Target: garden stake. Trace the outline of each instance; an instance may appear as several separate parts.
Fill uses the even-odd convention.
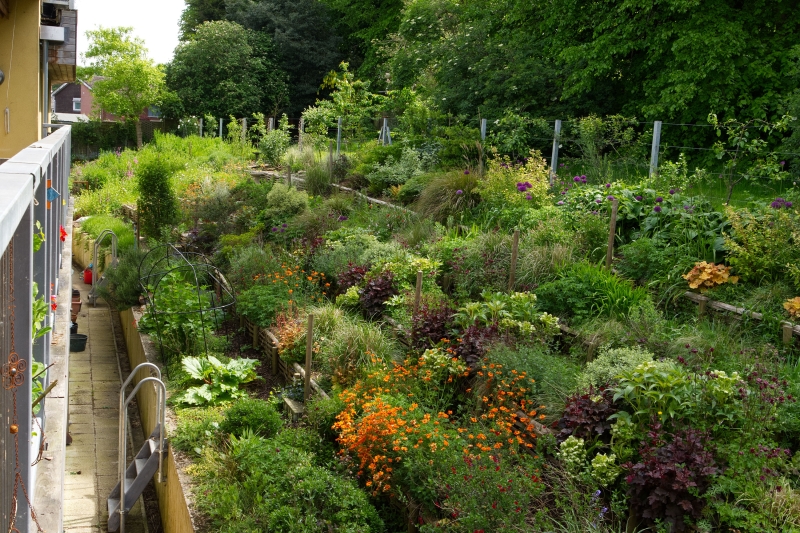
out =
[[[223,118],[220,118],[219,121],[219,136],[221,140],[223,137]]]
[[[340,155],[341,141],[342,122],[342,118],[338,116],[337,125],[337,132],[336,149],[336,153],[337,157]]]
[[[605,266],[607,270],[610,270],[612,261],[616,227],[616,223],[618,208],[618,199],[614,198],[612,201],[612,210],[610,224],[609,234]]]
[[[519,236],[519,231],[517,228],[513,234],[512,253],[510,271],[509,277],[508,290],[510,293],[513,289],[515,282],[516,265],[518,256]]]
[[[660,140],[662,121],[654,121],[653,130],[653,137],[651,149],[651,159],[649,173],[649,177],[653,178],[658,171],[658,161],[660,146]]]
[[[287,166],[287,186],[291,187],[292,183],[291,172],[292,171],[291,166],[289,163]]]
[[[421,296],[422,280],[423,274],[421,270],[418,270],[417,275],[416,288],[414,308],[414,315],[417,315],[420,305]]]
[[[306,358],[305,365],[304,388],[304,400],[308,401],[311,395],[311,370],[312,360],[313,338],[313,331],[314,315],[308,315],[308,321],[306,345]]]
[[[562,124],[561,120],[555,120],[555,125],[552,152],[550,174],[550,186],[552,187],[555,182],[558,158],[558,153],[560,140],[561,128]]]

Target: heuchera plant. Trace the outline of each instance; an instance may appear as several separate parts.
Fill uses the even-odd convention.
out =
[[[391,297],[399,294],[393,283],[394,276],[389,270],[374,277],[367,282],[365,287],[359,291],[360,301],[364,314],[369,320],[378,317],[383,314],[386,303]]]
[[[627,481],[631,507],[650,526],[660,520],[671,524],[671,531],[684,531],[686,527],[684,520],[686,516],[698,518],[702,510],[702,494],[709,484],[711,477],[719,473],[712,453],[705,448],[709,438],[708,434],[691,428],[671,434],[662,433],[663,426],[655,418],[646,437],[639,450],[641,461],[635,464],[627,463],[622,467],[628,470]]]
[[[693,289],[699,289],[702,293],[709,289],[729,282],[735,284],[738,282],[739,277],[730,275],[730,267],[725,265],[710,263],[703,261],[695,264],[693,269],[682,277],[689,282],[689,287]]]
[[[344,294],[351,287],[358,286],[364,279],[369,269],[367,265],[362,266],[354,264],[350,262],[347,270],[338,276],[337,281],[337,294]]]
[[[576,394],[567,399],[566,405],[562,416],[555,424],[560,431],[557,436],[558,443],[563,442],[571,436],[587,439],[603,438],[605,442],[610,441],[610,432],[613,421],[608,419],[619,410],[614,406],[613,391],[602,387],[598,389],[590,387],[589,391],[583,394]]]
[[[416,348],[424,350],[433,347],[442,341],[442,339],[450,339],[450,332],[453,327],[454,310],[445,304],[440,306],[432,306],[425,303],[421,304],[417,313],[412,316],[412,345]]]

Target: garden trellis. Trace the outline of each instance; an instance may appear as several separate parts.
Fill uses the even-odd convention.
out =
[[[164,321],[176,316],[181,317],[189,317],[196,314],[199,318],[204,352],[208,356],[208,326],[218,324],[225,310],[235,306],[235,298],[231,284],[217,267],[210,263],[203,254],[181,250],[173,244],[163,244],[150,249],[143,257],[139,266],[139,282],[144,294],[147,307],[147,315],[153,322],[162,354],[166,354],[164,347]],[[192,285],[193,297],[182,300],[178,305],[186,310],[165,309],[159,290],[163,288],[167,278],[173,275]]]

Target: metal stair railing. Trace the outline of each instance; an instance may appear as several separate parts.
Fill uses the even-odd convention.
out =
[[[158,463],[156,481],[161,484],[165,479],[163,471],[163,457],[165,450],[165,440],[164,435],[165,429],[166,391],[165,386],[161,378],[161,371],[155,364],[147,362],[139,365],[133,370],[121,387],[120,396],[119,454],[118,458],[119,490],[119,506],[116,512],[119,516],[119,532],[125,533],[125,516],[135,501],[127,506],[125,500],[127,473],[128,468],[126,435],[127,419],[127,407],[144,383],[155,383],[157,390],[157,401],[156,424],[152,434],[147,440],[143,449],[148,446],[151,440],[157,439],[158,443],[156,448],[150,452],[158,454]],[[136,385],[130,395],[126,395],[125,390],[139,370],[147,367],[155,371],[157,377],[150,376],[143,379]],[[111,506],[116,487],[109,498],[109,532],[118,530],[112,527],[115,511]],[[139,475],[139,467],[137,463],[138,455],[132,464],[135,476],[130,488],[133,488],[133,482]],[[141,492],[136,496],[137,500]]]
[[[88,295],[89,303],[95,307],[98,296],[98,289],[105,280],[105,274],[102,279],[98,279],[98,251],[100,246],[107,236],[111,235],[112,249],[112,256],[111,265],[107,265],[106,268],[116,266],[117,262],[117,236],[111,229],[105,229],[95,240],[93,252],[92,275],[92,287]]]

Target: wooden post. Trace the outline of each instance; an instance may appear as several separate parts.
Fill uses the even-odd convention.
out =
[[[304,118],[301,117],[299,122],[298,135],[298,145],[302,150],[303,144],[304,122]]]
[[[702,318],[706,314],[707,308],[707,304],[708,298],[704,297],[700,297],[703,298],[698,301],[698,316]]]
[[[787,345],[791,345],[793,341],[793,327],[791,323],[787,322],[782,322],[783,344]]]
[[[304,382],[304,400],[308,401],[311,395],[311,371],[312,361],[313,339],[313,329],[314,315],[308,315],[306,347],[305,373]]]
[[[252,344],[253,348],[257,348],[259,344],[259,328],[256,324],[252,323],[249,324],[252,326]]]
[[[519,239],[519,229],[515,229],[513,236],[512,247],[512,252],[510,270],[508,286],[508,290],[510,293],[513,289],[515,282],[516,267],[518,255]]]
[[[423,272],[419,269],[417,273],[416,287],[414,307],[414,316],[418,313],[421,301],[421,293],[423,276]]]
[[[618,212],[618,199],[614,198],[612,201],[612,209],[609,232],[606,260],[605,265],[606,269],[610,270],[613,257],[613,253],[615,238],[617,214]]]
[[[287,167],[287,186],[291,187],[292,184],[292,180],[291,175],[292,171],[291,164],[288,164]]]
[[[247,120],[248,119],[244,118],[241,121],[242,132],[241,135],[241,141],[244,143],[246,139],[247,131]]]
[[[271,349],[271,367],[272,375],[277,375],[279,370],[278,365],[278,346],[273,345]]]

